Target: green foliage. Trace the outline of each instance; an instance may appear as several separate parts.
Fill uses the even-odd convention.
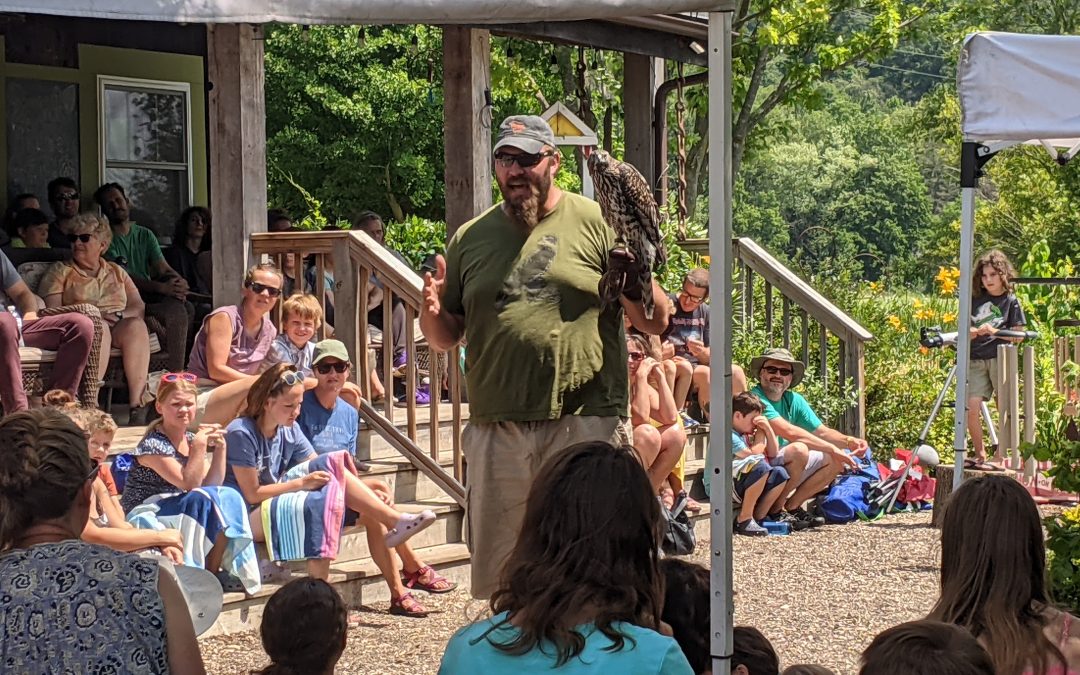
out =
[[[441,221],[432,221],[413,215],[407,217],[404,222],[386,224],[385,237],[387,246],[400,253],[407,259],[414,270],[420,270],[431,255],[443,253],[446,246],[446,223]]]
[[[1048,574],[1051,592],[1054,600],[1074,613],[1080,612],[1080,507],[1074,507],[1054,516],[1044,519],[1044,526],[1047,532]]]

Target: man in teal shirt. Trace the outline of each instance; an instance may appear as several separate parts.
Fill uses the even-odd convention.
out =
[[[864,455],[868,447],[865,440],[846,435],[824,424],[802,395],[789,390],[803,380],[804,364],[785,349],[774,348],[753,359],[750,368],[750,376],[758,378],[759,384],[751,390],[763,402],[765,415],[779,440],[780,450],[772,463],[784,465],[790,477],[788,487],[794,489],[783,507],[796,518],[809,521],[813,525],[824,524],[824,519],[812,517],[803,508],[804,502],[829,486],[835,477],[848,468],[857,468],[857,463],[845,449],[858,456]]]
[[[168,355],[168,368],[174,372],[181,372],[184,368],[188,335],[194,323],[194,306],[187,302],[188,284],[165,260],[155,233],[130,220],[130,203],[122,186],[117,183],[105,183],[95,191],[94,199],[108,219],[113,233],[113,238],[106,255],[126,269],[143,299],[147,316],[155,317],[167,328],[165,349]]]

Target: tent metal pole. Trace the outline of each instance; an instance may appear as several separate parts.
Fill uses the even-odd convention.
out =
[[[975,217],[975,184],[962,186],[962,202],[960,248],[960,276],[958,286],[959,301],[957,353],[957,366],[954,429],[955,468],[953,482],[954,489],[960,486],[963,479],[963,470],[966,446],[967,424],[967,377],[969,372],[971,339],[969,329],[972,306],[972,276]],[[969,160],[968,153],[964,153],[963,163]],[[962,167],[962,176],[966,173]],[[977,181],[977,176],[972,177]]]
[[[711,548],[711,650],[713,675],[730,675],[731,668],[733,615],[732,508],[730,493],[732,489],[730,444],[732,415],[731,380],[733,250],[731,228],[732,185],[731,52],[732,12],[709,12],[708,42],[709,140],[709,251],[712,271],[711,275],[710,332],[711,356],[710,360],[711,424],[707,453],[711,458],[710,540]]]

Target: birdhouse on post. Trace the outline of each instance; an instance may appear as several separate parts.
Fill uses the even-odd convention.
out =
[[[548,122],[552,129],[558,146],[598,146],[597,134],[586,125],[583,121],[561,102],[557,102],[541,114],[542,119]],[[594,195],[592,180],[584,161],[580,161],[579,170],[582,183],[582,195],[592,199]]]

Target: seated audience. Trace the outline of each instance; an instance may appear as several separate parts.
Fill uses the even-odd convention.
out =
[[[688,675],[694,673],[676,640],[660,633],[663,587],[658,558],[661,518],[655,492],[636,452],[631,447],[616,447],[601,441],[575,444],[553,456],[539,471],[528,494],[519,537],[499,576],[497,588],[490,601],[491,618],[463,627],[449,640],[439,671],[440,675],[457,675],[546,672],[594,672],[598,673]]]
[[[183,371],[189,331],[194,321],[194,307],[186,301],[190,289],[188,284],[166,261],[154,232],[130,220],[131,205],[122,186],[116,183],[105,183],[94,193],[94,199],[107,219],[113,234],[107,250],[108,257],[122,266],[131,277],[142,298],[147,315],[158,319],[165,328],[165,350],[168,354],[168,367],[175,372]]]
[[[351,366],[345,345],[338,340],[324,340],[316,346],[313,363],[317,385],[305,393],[297,423],[318,454],[322,455],[343,450],[355,456],[359,425],[359,416],[356,410],[340,396],[347,381]],[[414,616],[426,615],[426,610],[407,589],[416,589],[434,593],[444,593],[452,590],[457,586],[421,561],[407,541],[392,550],[384,545],[385,527],[369,515],[360,519],[365,527],[372,558],[383,574],[391,593],[390,613]],[[392,488],[385,482],[375,479],[362,479],[387,505],[393,506]],[[400,573],[402,568],[406,578],[402,581]]]
[[[403,299],[395,296],[392,302],[392,320],[390,340],[393,350],[393,362],[395,369],[404,369],[406,359],[406,313]],[[365,232],[402,264],[411,269],[410,263],[399,253],[386,245],[385,238],[385,228],[382,218],[372,211],[364,211],[352,220],[352,229]],[[368,323],[383,331],[385,340],[384,312],[383,308],[384,284],[373,271],[368,288]]]
[[[662,621],[670,627],[674,638],[678,642],[694,673],[700,675],[711,672],[710,621],[710,573],[705,567],[676,558],[668,557],[660,561],[660,568],[664,581],[664,595]]]
[[[185,543],[184,564],[217,572],[226,592],[257,592],[261,587],[261,578],[245,503],[235,488],[223,487],[226,465],[226,448],[223,429],[217,424],[200,425],[196,434],[187,430],[195,411],[198,392],[194,375],[187,373],[162,374],[155,405],[160,419],[151,424],[132,454],[134,461],[126,479],[121,505],[130,522],[141,528],[172,528],[180,532]]]
[[[216,308],[204,320],[195,338],[190,355],[188,371],[197,376],[199,391],[196,412],[189,429],[194,430],[201,423],[227,424],[238,416],[277,335],[277,331],[269,315],[281,294],[282,275],[273,264],[262,263],[251,267],[245,275],[241,304]]]
[[[1009,475],[987,475],[965,480],[949,499],[941,522],[940,597],[927,618],[957,625],[970,631],[988,652],[998,673],[1033,675],[1073,675],[1080,672],[1080,622],[1074,616],[1053,606],[1047,586],[1046,554],[1039,512],[1027,490]]]
[[[16,196],[10,203],[4,213],[3,220],[3,230],[12,236],[15,236],[15,227],[14,222],[17,214],[24,209],[31,209],[40,210],[41,206],[37,197],[31,193],[23,193]]]
[[[267,231],[272,232],[280,232],[289,231],[294,229],[291,218],[284,210],[278,209],[272,209],[268,211],[267,224]]]
[[[417,514],[403,514],[387,505],[357,477],[352,457],[346,451],[318,455],[295,423],[299,413],[304,391],[303,380],[292,365],[279,364],[263,373],[249,391],[245,415],[229,424],[226,439],[228,458],[224,484],[239,489],[251,509],[250,517],[255,541],[265,541],[271,559],[277,561],[306,560],[310,576],[326,579],[330,563],[336,556],[346,506],[376,519],[388,529],[385,540],[387,546],[393,548],[428,527],[436,518],[430,509]]]
[[[348,634],[347,609],[339,594],[327,582],[317,579],[303,578],[291,581],[275,592],[267,602],[263,612],[260,628],[261,643],[272,662],[269,666],[255,672],[259,675],[332,675],[346,645]],[[297,621],[297,617],[303,617],[303,621]]]
[[[210,212],[206,207],[192,206],[182,212],[174,228],[172,243],[163,253],[167,264],[187,282],[189,289],[188,299],[196,306],[196,320],[200,321],[212,309],[212,262],[211,258],[212,236],[212,220]]]
[[[62,391],[49,392],[48,399],[50,406],[70,419],[82,430],[88,439],[87,446],[91,459],[99,464],[97,475],[92,482],[90,517],[82,534],[83,541],[104,545],[121,552],[144,552],[158,553],[177,563],[183,563],[183,542],[178,532],[170,531],[138,531],[125,520],[123,512],[116,499],[116,486],[107,466],[101,463],[107,458],[106,447],[110,445],[117,427],[109,415],[100,411],[81,408],[73,397],[64,398]],[[91,441],[96,435],[100,441],[96,444]]]
[[[147,387],[150,352],[149,334],[144,318],[144,305],[131,277],[118,264],[104,260],[104,253],[109,247],[112,231],[103,219],[91,213],[83,213],[77,219],[69,236],[72,246],[72,260],[54,263],[41,280],[39,290],[49,308],[85,303],[97,306],[109,330],[102,332],[100,363],[107,363],[112,346],[120,350],[131,407],[131,424],[144,425],[152,398]]]
[[[783,465],[789,474],[788,491],[793,491],[782,506],[797,520],[816,526],[824,524],[824,519],[809,515],[802,506],[807,500],[830,485],[837,475],[848,468],[856,468],[857,464],[848,451],[861,458],[869,448],[865,440],[844,434],[822,423],[804,397],[790,390],[801,382],[805,368],[802,362],[794,358],[787,349],[767,349],[764,354],[753,359],[750,368],[751,373],[760,383],[751,390],[764,405],[764,413],[779,440],[780,450],[772,461],[774,465]]]
[[[61,389],[75,395],[83,375],[93,342],[95,329],[93,321],[88,317],[76,312],[38,318],[38,301],[5,254],[0,251],[0,400],[5,414],[28,408],[28,400],[24,389],[19,349],[23,345],[57,352],[50,373],[49,388]]]
[[[641,336],[630,334],[627,339],[628,367],[630,387],[630,415],[633,428],[634,446],[641,456],[655,490],[659,491],[672,473],[682,463],[686,436],[660,363],[649,356],[648,343]],[[676,475],[678,485],[681,490],[681,475]]]
[[[305,389],[312,389],[317,383],[313,373],[312,362],[316,346],[312,339],[322,323],[323,311],[314,295],[307,294],[293,294],[282,303],[282,319],[283,333],[278,335],[272,344],[266,359],[263,364],[263,369],[279,363],[291,363],[305,380]],[[348,403],[358,410],[363,394],[358,386],[345,381],[341,395]]]
[[[71,233],[71,227],[74,223],[74,218],[80,213],[80,200],[79,189],[74,180],[68,177],[58,177],[49,182],[47,189],[48,202],[55,218],[50,224],[48,242],[51,248],[70,248],[70,243],[66,236]]]
[[[42,211],[35,208],[26,208],[17,212],[14,217],[11,244],[12,248],[50,248],[48,241],[49,227],[48,216]]]
[[[732,474],[734,495],[742,502],[736,522],[735,532],[742,535],[764,536],[769,533],[760,523],[769,515],[781,520],[782,503],[789,476],[783,465],[773,466],[769,463],[776,457],[779,448],[776,436],[763,413],[764,407],[758,398],[749,392],[742,392],[733,398],[732,439]],[[794,529],[804,529],[808,523],[790,518]],[[709,461],[705,484],[708,488],[711,479],[713,463]]]
[[[190,614],[179,586],[156,562],[78,540],[88,520],[98,466],[87,454],[85,435],[71,420],[53,409],[20,412],[0,419],[0,511],[0,585],[4,590],[4,602],[0,603],[0,625],[5,626],[4,669],[22,673],[40,671],[46,663],[54,672],[120,672],[196,674],[205,673]]]
[[[690,393],[695,392],[705,419],[709,419],[710,381],[709,310],[707,302],[709,290],[709,271],[698,267],[685,274],[681,291],[668,297],[674,308],[666,331],[663,336],[663,358],[674,362],[675,367],[673,389],[676,403],[682,411],[685,407]],[[746,375],[738,365],[732,364],[732,396],[747,390]],[[698,422],[685,415],[688,427]]]
[[[921,620],[900,624],[878,634],[862,654],[859,675],[994,675],[998,673],[1017,673],[1021,672],[996,669],[993,661],[976,639],[966,630],[958,626],[931,620]]]

